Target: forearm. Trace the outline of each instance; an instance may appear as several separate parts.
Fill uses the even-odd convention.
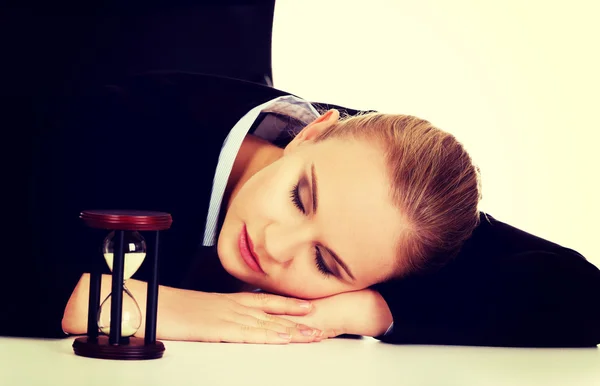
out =
[[[392,321],[392,315],[388,306],[383,297],[376,291],[368,289],[343,293],[324,298],[313,300],[314,307],[308,315],[294,317],[285,317],[290,320],[319,328],[325,332],[325,337],[329,338],[346,334],[368,336],[373,337],[383,335],[388,329]]]
[[[177,316],[171,310],[170,304],[176,301],[180,304],[191,303],[196,291],[185,290],[164,286],[159,286],[157,326],[157,339],[170,339],[185,340],[181,333],[182,329],[177,329]],[[87,333],[87,326],[90,274],[82,275],[67,304],[63,315],[62,328],[66,333],[78,335]],[[143,337],[145,332],[146,310],[147,283],[139,280],[129,279],[126,285],[140,307],[142,319],[140,327],[135,336]],[[102,275],[100,300],[101,302],[111,293],[111,275]]]
[[[348,315],[344,323],[345,328],[344,333],[349,334],[375,337],[384,334],[392,323],[392,315],[387,304],[381,295],[376,291],[369,289],[348,293],[344,300],[348,305],[348,309],[352,310]]]
[[[175,340],[221,342],[285,344],[291,342],[309,342],[321,340],[321,335],[318,331],[306,326],[299,325],[289,320],[272,316],[265,312],[283,315],[304,315],[311,311],[311,304],[302,300],[278,296],[252,293],[224,294],[185,290],[159,285],[157,338],[163,340]],[[86,333],[89,289],[89,275],[84,273],[72,294],[65,309],[62,324],[63,330],[72,334],[82,334]],[[138,302],[142,315],[141,326],[135,336],[142,337],[145,331],[146,283],[136,280],[127,280],[127,287]],[[111,275],[102,276],[101,295],[103,299],[111,292]]]

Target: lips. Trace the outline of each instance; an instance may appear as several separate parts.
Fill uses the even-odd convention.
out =
[[[244,224],[239,237],[238,244],[241,256],[245,263],[254,271],[260,273],[264,273],[253,250],[252,240],[250,238],[247,232],[245,224]]]

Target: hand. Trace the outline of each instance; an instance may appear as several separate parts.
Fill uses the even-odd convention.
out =
[[[166,288],[160,295],[160,304],[158,312],[158,334],[160,339],[169,340],[185,340],[215,342],[282,344],[293,342],[311,342],[320,340],[321,332],[303,325],[274,315],[290,315],[301,316],[311,312],[311,303],[296,299],[262,293],[247,293],[223,294],[176,290]]]
[[[381,295],[376,291],[368,289],[358,291],[343,293],[311,301],[313,305],[312,311],[304,315],[292,316],[285,316],[289,320],[311,326],[324,332],[323,338],[329,338],[345,334],[369,336],[379,336],[386,332],[393,319],[387,304]]]

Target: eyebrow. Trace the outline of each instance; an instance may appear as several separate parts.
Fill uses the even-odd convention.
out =
[[[318,204],[318,194],[317,176],[315,166],[313,162],[311,165],[312,198],[313,214],[317,214]],[[330,248],[324,247],[337,263],[337,264],[341,266],[352,280],[356,280],[354,276],[349,268],[339,256],[332,250]]]

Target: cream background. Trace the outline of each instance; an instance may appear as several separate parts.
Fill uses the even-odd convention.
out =
[[[481,208],[500,220],[580,252],[596,266],[600,266],[599,227],[595,224],[600,217],[598,172],[600,159],[597,142],[600,138],[600,42],[600,1],[510,1],[438,0],[412,1],[371,0],[367,2],[323,0],[277,0],[273,31],[273,71],[275,87],[314,101],[330,102],[349,107],[417,115],[454,134],[462,141],[482,170],[483,196]]]

